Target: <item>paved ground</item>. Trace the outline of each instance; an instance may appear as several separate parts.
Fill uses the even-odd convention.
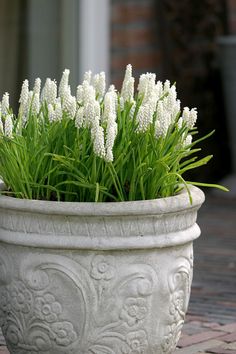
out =
[[[195,243],[195,257],[194,276],[191,299],[185,325],[182,332],[182,336],[178,344],[178,348],[174,354],[201,354],[205,353],[220,354],[236,354],[236,199],[232,199],[223,197],[208,195],[206,202],[200,211],[198,220],[202,231],[202,235]],[[4,346],[4,342],[0,334],[0,354],[10,354]]]

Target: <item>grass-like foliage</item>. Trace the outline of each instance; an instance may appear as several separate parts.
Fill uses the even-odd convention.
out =
[[[122,89],[119,94],[112,85],[105,93],[105,74],[101,73],[92,78],[90,72],[86,73],[82,84],[78,86],[76,97],[72,96],[68,82],[69,71],[65,69],[58,89],[55,82],[48,78],[42,91],[40,89],[40,79],[36,79],[33,90],[29,92],[27,79],[23,83],[18,114],[14,116],[10,107],[8,94],[4,95],[0,104],[0,176],[5,185],[4,193],[19,198],[47,200],[88,202],[145,200],[173,196],[184,186],[188,189],[189,184],[217,187],[226,190],[222,186],[185,181],[184,174],[189,170],[205,165],[213,156],[198,159],[201,142],[213,133],[199,139],[196,126],[197,112],[186,107],[181,112],[180,103],[176,96],[175,85],[170,85],[169,80],[164,83],[155,81],[155,74],[141,74],[136,95],[134,92],[134,79],[132,75],[132,68],[128,64]]]

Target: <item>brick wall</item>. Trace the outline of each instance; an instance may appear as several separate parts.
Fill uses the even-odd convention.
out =
[[[123,78],[125,66],[130,62],[133,66],[136,78],[141,73],[149,71],[160,73],[161,71],[161,54],[159,49],[157,36],[156,5],[156,0],[112,0],[111,21],[111,80],[119,89]]]

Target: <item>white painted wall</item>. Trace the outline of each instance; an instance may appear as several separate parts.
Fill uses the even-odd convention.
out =
[[[58,38],[60,19],[60,9],[58,6],[58,0],[29,0],[28,5],[28,24],[27,28],[28,40],[27,46],[28,46],[27,64],[30,82],[37,77],[44,79],[48,77],[54,78],[58,76],[58,72],[60,64],[60,58],[59,54],[60,48],[60,44]]]
[[[101,71],[105,71],[108,79],[110,68],[110,0],[80,0],[80,4],[79,11],[80,15],[79,22],[79,44],[80,66],[80,78],[82,78],[84,72],[88,70],[92,70],[92,72],[97,73]]]
[[[72,88],[72,91],[75,91],[80,79],[79,74],[80,57],[79,50],[79,4],[80,0],[61,0],[61,19],[60,42],[60,67],[62,72],[66,68],[70,69],[70,84]]]
[[[29,8],[28,31],[29,35],[28,52],[28,58],[29,76],[31,80],[38,76],[44,79],[48,77],[60,79],[59,78],[63,70],[67,68],[71,70],[70,80],[73,91],[76,86],[82,79],[85,71],[92,70],[94,74],[102,71],[106,72],[107,78],[109,78],[110,58],[110,0],[29,0]]]

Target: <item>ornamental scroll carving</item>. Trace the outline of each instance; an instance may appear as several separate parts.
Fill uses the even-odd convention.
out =
[[[184,322],[185,316],[188,306],[190,294],[192,279],[193,258],[193,254],[191,253],[189,258],[181,257],[177,259],[177,264],[170,273],[168,277],[169,297],[170,302],[168,318],[169,318],[169,322],[165,330],[164,339],[162,343],[162,347],[163,353],[171,353],[175,348],[179,340]]]
[[[11,353],[49,354],[66,353],[95,354],[134,354],[169,353],[179,335],[188,301],[191,279],[191,272],[190,261],[184,258],[178,259],[178,264],[164,280],[170,300],[168,311],[169,323],[160,325],[158,331],[165,333],[161,351],[155,351],[161,344],[152,343],[153,323],[158,323],[157,310],[153,308],[154,299],[162,285],[159,271],[146,262],[138,262],[135,258],[127,263],[114,255],[107,255],[105,251],[97,254],[89,252],[85,255],[79,256],[75,255],[70,258],[64,255],[46,254],[36,253],[23,258],[17,270],[14,262],[5,249],[0,246],[0,265],[1,269],[0,288],[0,324]],[[70,295],[68,300],[68,286]]]

